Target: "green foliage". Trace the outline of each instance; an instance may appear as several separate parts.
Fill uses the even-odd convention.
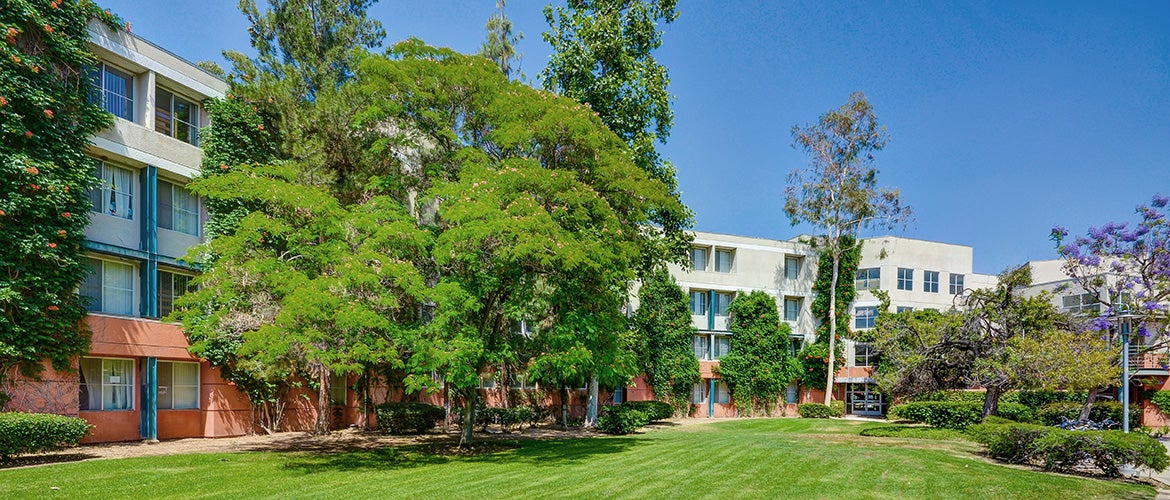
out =
[[[1017,403],[1032,409],[1037,410],[1053,402],[1066,402],[1083,403],[1088,395],[1083,391],[1066,391],[1038,390],[1036,391],[1010,391],[1002,395],[1000,401],[1004,403]],[[915,395],[907,400],[912,401],[941,401],[975,403],[983,403],[985,399],[985,391],[957,390],[937,391]]]
[[[943,428],[962,429],[982,421],[983,402],[918,401],[893,406],[889,410],[889,416]],[[1034,412],[1029,408],[1022,405],[1010,403],[1000,403],[999,408],[999,417],[1019,422],[1030,422],[1034,417]]]
[[[476,425],[484,429],[491,424],[496,424],[506,431],[520,428],[524,424],[534,424],[538,416],[538,412],[532,407],[525,405],[518,405],[509,407],[491,407],[481,406],[476,409],[475,420]]]
[[[388,402],[374,406],[378,427],[384,432],[391,434],[424,433],[434,428],[437,422],[445,418],[445,411],[441,406],[420,402]]]
[[[1075,420],[1079,418],[1084,403],[1065,401],[1050,403],[1040,408],[1036,413],[1037,420],[1046,425],[1060,425],[1063,419]],[[1110,419],[1119,424],[1122,422],[1123,406],[1120,402],[1112,401],[1097,401],[1092,404],[1088,419],[1095,422],[1099,422]],[[1130,423],[1140,422],[1141,410],[1140,405],[1131,405],[1130,412]]]
[[[1161,411],[1164,415],[1170,415],[1170,391],[1160,390],[1155,392],[1150,398],[1150,402]]]
[[[789,355],[790,335],[791,331],[787,322],[781,324],[775,298],[762,291],[757,290],[750,293],[738,295],[729,306],[729,329],[733,334],[730,352],[721,359],[718,369],[720,376],[730,387],[737,408],[744,414],[756,413],[766,415],[770,414],[790,383],[800,375],[798,362]]]
[[[651,400],[647,401],[628,401],[619,405],[631,407],[646,414],[650,422],[660,421],[670,419],[675,413],[673,406],[668,403],[660,401]]]
[[[49,414],[19,413],[0,413],[0,460],[8,460],[17,455],[57,450],[74,446],[89,432],[92,426],[87,422],[80,418]]]
[[[607,407],[598,418],[598,428],[603,432],[610,434],[623,435],[631,433],[648,424],[651,420],[649,415],[645,412],[633,406],[618,405],[613,407]]]
[[[803,403],[798,406],[797,410],[801,418],[824,418],[839,417],[843,416],[844,408],[844,403],[840,401],[841,405],[826,405],[819,403]]]
[[[880,312],[871,334],[876,348],[881,354],[875,377],[882,391],[893,396],[916,400],[933,400],[922,396],[935,394],[956,397],[984,398],[985,392],[945,391],[949,389],[959,389],[967,387],[965,380],[971,357],[954,352],[947,340],[958,337],[964,319],[959,313],[952,311],[940,312],[929,308],[898,313]]]
[[[486,25],[487,33],[487,38],[480,49],[479,54],[495,63],[506,78],[511,78],[514,74],[523,80],[524,76],[519,70],[519,65],[513,68],[513,61],[518,62],[520,57],[515,51],[517,43],[524,38],[524,34],[514,32],[512,23],[505,13],[505,0],[497,0],[497,5],[499,12],[490,16]]]
[[[663,183],[674,200],[680,200],[674,166],[663,160],[655,148],[655,142],[664,143],[673,121],[667,68],[657,62],[652,54],[662,43],[660,24],[668,24],[677,18],[676,0],[594,0],[569,2],[564,6],[547,6],[543,11],[550,28],[542,37],[554,48],[547,66],[540,74],[544,88],[580,102],[599,117],[602,123],[626,143],[633,154],[635,164],[651,178]],[[641,271],[653,270],[663,259],[685,264],[692,237],[686,230],[693,224],[693,214],[679,202],[653,212],[652,221],[661,231],[662,238],[653,241],[654,247],[645,250]]]
[[[842,250],[838,264],[838,280],[836,290],[836,318],[837,324],[836,333],[838,337],[851,337],[851,307],[856,297],[855,277],[859,267],[863,242],[851,235],[843,235],[840,243]],[[833,277],[832,273],[834,256],[830,248],[821,248],[818,254],[818,266],[813,285],[814,297],[809,309],[817,323],[816,342],[829,344],[829,300]],[[842,364],[845,360],[838,358]]]
[[[994,425],[990,424],[981,424],[970,427],[969,432],[988,447],[990,456],[1013,463],[1042,463],[1045,469],[1063,472],[1080,472],[1086,464],[1095,467],[1106,477],[1119,477],[1122,466],[1127,464],[1162,471],[1170,464],[1166,448],[1157,440],[1143,433],[1126,433],[1119,431],[1071,431],[1041,426],[1017,424]]]
[[[639,305],[633,320],[640,344],[645,347],[639,349],[643,371],[647,376],[656,396],[672,405],[676,414],[684,415],[690,410],[692,386],[700,379],[699,364],[692,349],[692,340],[697,331],[693,325],[687,296],[667,270],[660,267],[646,276],[638,293]]]
[[[97,59],[88,47],[89,33],[86,23],[97,18],[112,28],[118,20],[88,0],[50,3],[41,1],[7,0],[0,9],[0,104],[0,224],[0,239],[8,244],[0,256],[0,375],[17,365],[28,375],[37,375],[46,359],[58,370],[69,370],[72,358],[89,350],[90,332],[80,321],[87,311],[76,291],[87,273],[83,264],[85,232],[92,206],[86,194],[97,182],[92,173],[96,162],[84,153],[91,135],[112,123],[112,117],[91,100],[92,85],[87,76]]]
[[[805,344],[803,348],[796,354],[796,361],[798,362],[799,378],[804,385],[812,385],[826,379],[828,375],[829,351],[828,343],[814,342]],[[836,352],[834,363],[838,369],[844,365],[843,344],[837,344],[833,347]]]
[[[271,107],[267,102],[251,100],[234,95],[225,99],[207,99],[202,105],[211,118],[211,126],[204,128],[200,135],[200,143],[203,153],[200,177],[214,177],[229,173],[234,168],[245,168],[250,165],[269,164],[279,157],[280,139]],[[209,238],[231,234],[245,216],[260,207],[247,205],[241,200],[233,198],[217,198],[203,200],[210,216],[204,228]]]

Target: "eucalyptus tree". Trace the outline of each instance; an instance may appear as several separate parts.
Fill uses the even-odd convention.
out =
[[[523,80],[524,75],[520,73],[519,64],[520,56],[516,51],[516,46],[524,37],[523,33],[513,31],[513,24],[505,13],[506,0],[496,0],[498,12],[489,17],[486,25],[487,33],[487,38],[480,49],[479,54],[496,63],[502,73],[508,78],[516,76]]]
[[[898,190],[878,188],[873,154],[886,146],[885,128],[879,126],[871,105],[861,92],[854,92],[844,106],[821,115],[817,123],[792,129],[795,145],[810,156],[808,165],[789,174],[784,209],[793,226],[804,223],[824,232],[815,238],[814,243],[832,258],[829,303],[836,304],[837,289],[841,279],[840,268],[842,257],[851,250],[861,229],[872,227],[892,228],[904,223],[910,215],[909,207],[903,206]],[[828,367],[835,366],[838,329],[836,307],[829,307]],[[830,368],[825,381],[825,405],[831,401],[834,373]]]
[[[542,349],[531,362],[536,376],[567,380],[579,373],[595,373],[613,383],[627,380],[636,370],[636,360],[627,347],[625,321],[619,308],[628,294],[644,249],[652,248],[659,232],[647,225],[656,210],[684,210],[663,183],[650,177],[633,163],[627,146],[582,104],[508,80],[490,60],[477,56],[466,56],[411,40],[395,45],[389,57],[369,56],[358,68],[356,84],[368,104],[355,125],[389,132],[370,147],[388,160],[375,182],[383,189],[394,192],[416,212],[429,214],[416,222],[435,238],[427,261],[436,269],[430,322],[414,342],[407,363],[407,389],[420,390],[437,387],[436,373],[463,399],[463,444],[469,444],[480,373],[498,363],[515,361],[522,337],[511,331],[513,321],[535,314],[543,326],[532,341]]]

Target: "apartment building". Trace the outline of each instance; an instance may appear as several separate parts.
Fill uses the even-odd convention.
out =
[[[252,430],[250,407],[246,398],[206,363],[192,356],[180,326],[159,321],[172,311],[173,300],[187,289],[195,270],[182,260],[188,249],[204,240],[203,226],[207,218],[203,203],[184,186],[199,171],[202,154],[199,143],[200,130],[209,124],[200,102],[226,94],[228,83],[138,36],[90,23],[91,47],[101,61],[92,73],[95,99],[115,117],[115,124],[92,137],[86,153],[98,161],[94,173],[101,185],[88,194],[93,205],[86,233],[86,265],[92,273],[80,286],[80,294],[90,299],[90,313],[84,321],[93,332],[91,350],[77,361],[73,373],[49,370],[37,381],[12,376],[3,391],[12,397],[7,409],[77,415],[95,425],[88,442],[240,435]],[[304,427],[316,417],[310,405],[294,397],[289,419],[291,427]],[[345,384],[338,384],[337,402],[342,410],[349,410]]]

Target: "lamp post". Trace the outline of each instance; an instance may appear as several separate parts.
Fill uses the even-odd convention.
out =
[[[1129,380],[1130,379],[1129,366],[1130,323],[1128,315],[1124,315],[1118,318],[1121,322],[1120,327],[1122,338],[1122,346],[1123,350],[1122,355],[1122,403],[1123,407],[1122,422],[1123,432],[1127,433],[1130,431],[1129,412],[1130,395]]]

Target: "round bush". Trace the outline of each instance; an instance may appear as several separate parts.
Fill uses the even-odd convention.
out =
[[[804,403],[797,406],[798,414],[803,418],[829,418],[834,416],[834,411],[830,406],[818,403]]]
[[[652,401],[628,401],[620,405],[634,408],[647,414],[649,421],[654,422],[668,419],[672,417],[674,413],[673,407],[668,403],[660,401],[650,400]]]
[[[650,418],[646,413],[631,406],[621,405],[607,408],[598,419],[598,428],[602,431],[610,434],[621,435],[628,434],[646,425],[650,422]]]
[[[74,446],[88,433],[92,426],[87,422],[80,418],[49,414],[17,413],[0,413],[0,459],[7,460],[17,455],[62,449],[62,448]]]
[[[385,432],[391,434],[421,433],[426,432],[434,428],[437,422],[445,417],[445,412],[442,407],[428,403],[416,402],[388,402],[375,406],[375,413],[379,428]]]

